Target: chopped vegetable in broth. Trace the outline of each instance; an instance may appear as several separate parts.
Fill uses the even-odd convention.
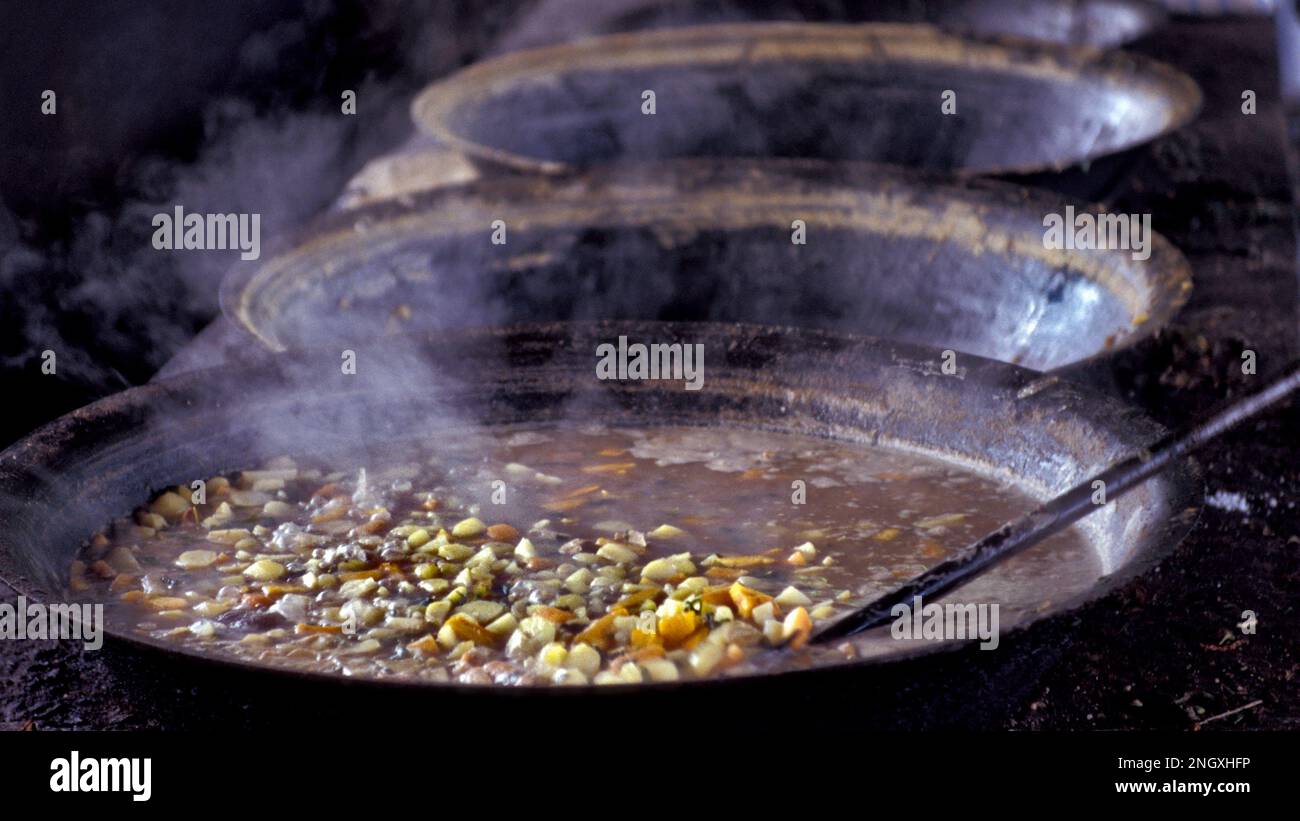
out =
[[[106,602],[113,624],[205,653],[296,669],[369,677],[505,685],[611,684],[670,681],[806,668],[880,651],[858,642],[823,648],[806,644],[812,630],[934,564],[1034,504],[1022,491],[915,453],[807,436],[737,429],[557,427],[462,430],[363,466],[277,459],[259,468],[209,478],[199,505],[188,488],[174,487],[93,537],[71,569],[69,588],[73,597]],[[1049,576],[1062,591],[1082,590],[1099,575],[1095,555],[1071,530],[957,592],[962,601],[996,601],[1015,614],[1045,605],[1026,582]]]

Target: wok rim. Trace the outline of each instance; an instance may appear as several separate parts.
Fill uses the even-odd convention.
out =
[[[492,168],[547,175],[571,173],[581,166],[498,148],[458,133],[448,122],[452,113],[533,73],[553,68],[558,75],[594,60],[596,68],[619,68],[637,52],[685,50],[689,53],[708,54],[711,42],[720,40],[752,61],[756,43],[767,41],[777,51],[791,42],[813,49],[822,48],[843,59],[843,49],[856,49],[855,59],[912,62],[947,54],[947,63],[957,67],[983,56],[1012,74],[1022,73],[1032,57],[1047,74],[1131,83],[1134,72],[1152,86],[1162,87],[1168,104],[1163,126],[1142,137],[1123,140],[1106,149],[1092,149],[1053,161],[1015,162],[950,170],[956,177],[1028,175],[1063,170],[1147,144],[1194,121],[1203,106],[1203,95],[1195,79],[1165,62],[1119,49],[1064,45],[1006,36],[976,39],[964,38],[925,23],[859,23],[742,22],[698,25],[605,34],[579,40],[509,52],[472,64],[426,87],[411,101],[410,112],[419,132]],[[907,59],[883,55],[891,48],[904,51]]]
[[[633,695],[647,691],[670,692],[686,687],[691,693],[719,687],[740,687],[767,682],[785,682],[885,666],[903,665],[922,658],[973,651],[974,640],[916,641],[904,650],[813,667],[713,678],[607,686],[591,684],[576,686],[514,686],[351,676],[333,672],[294,669],[238,659],[117,630],[107,619],[101,628],[104,641],[169,658],[215,666],[226,671],[322,685],[376,687],[389,691],[515,697],[567,695]],[[1147,546],[1113,572],[1101,575],[1081,592],[1039,610],[1008,629],[999,631],[999,640],[1018,637],[1046,623],[1064,618],[1155,568],[1183,543],[1196,525],[1203,508],[1205,487],[1203,470],[1193,458],[1183,459],[1148,481],[1166,483],[1169,515],[1152,526],[1160,529]],[[214,366],[139,386],[106,397],[51,421],[0,452],[0,497],[10,495],[5,486],[12,482],[11,464],[56,462],[66,452],[69,433],[79,427],[121,415],[134,407],[173,403],[211,375],[233,370],[227,366]],[[616,333],[621,329],[704,327],[748,333],[776,333],[809,347],[819,339],[844,343],[855,350],[878,349],[890,352],[899,367],[906,367],[898,356],[937,355],[937,349],[859,335],[780,326],[737,323],[671,323],[633,320],[522,324],[473,328],[478,344],[489,344],[518,333],[543,333],[593,327]],[[1069,409],[1095,429],[1115,431],[1126,418],[1132,423],[1132,409],[1113,397],[1043,377],[1041,372],[965,353],[980,370],[980,389],[989,394],[1004,379],[1033,390],[1032,396],[1048,399],[1059,389],[1082,401],[1082,406]],[[0,533],[0,581],[31,602],[57,602],[59,598],[26,577],[16,564],[17,546]],[[302,351],[264,355],[287,361]],[[1163,429],[1143,414],[1142,422],[1156,432]]]
[[[463,210],[445,207],[454,198],[467,198],[483,209],[476,216],[523,213],[555,230],[568,225],[614,225],[609,214],[617,207],[631,213],[657,207],[660,211],[627,222],[650,224],[656,218],[689,221],[682,205],[722,197],[731,202],[751,174],[765,179],[765,187],[755,209],[765,209],[769,219],[789,216],[780,208],[824,209],[829,213],[866,213],[864,205],[844,201],[853,197],[893,195],[898,189],[911,196],[946,198],[980,212],[995,210],[1011,215],[1061,211],[1073,202],[1054,193],[998,180],[961,180],[950,175],[872,163],[792,159],[685,159],[597,165],[565,175],[545,177],[509,176],[487,177],[325,214],[281,241],[255,263],[234,263],[217,289],[221,313],[242,337],[276,354],[299,346],[280,338],[275,328],[257,317],[254,307],[265,284],[305,266],[315,277],[330,277],[326,264],[308,264],[311,258],[334,259],[341,249],[355,257],[368,243],[358,225],[373,225],[382,231],[398,229],[402,221],[423,226],[420,235],[457,236]],[[1110,358],[1168,328],[1191,298],[1195,286],[1191,264],[1179,248],[1160,233],[1152,230],[1150,259],[1130,262],[1136,277],[1151,272],[1143,281],[1152,294],[1144,322],[1129,325],[1125,333],[1107,347],[1047,369],[1042,373],[1071,373]],[[559,221],[549,187],[571,184],[599,187],[596,196],[587,191],[583,199],[590,223]],[[1050,251],[1065,261],[1061,265],[1098,282],[1103,264],[1090,271],[1085,264],[1099,251]],[[669,197],[662,202],[632,195],[625,179],[669,180]],[[693,186],[698,179],[713,174],[738,178],[703,182],[703,192]],[[695,224],[718,225],[704,205]],[[1102,207],[1092,203],[1077,203],[1077,214]],[[820,189],[816,196],[798,193],[803,184]],[[664,183],[643,183],[643,189],[652,194]],[[970,253],[980,243],[965,242]],[[490,210],[483,206],[495,197],[496,203]],[[852,336],[871,336],[846,330]]]

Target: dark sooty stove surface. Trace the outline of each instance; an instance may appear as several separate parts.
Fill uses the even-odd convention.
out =
[[[1248,504],[1248,514],[1208,504],[1192,536],[1154,572],[1077,612],[1004,640],[1000,652],[965,651],[891,670],[834,675],[794,691],[777,686],[698,698],[728,711],[761,710],[773,719],[846,731],[877,727],[1089,729],[1140,728],[1300,728],[1296,615],[1292,603],[1300,586],[1300,529],[1294,504],[1300,480],[1295,457],[1300,424],[1294,405],[1242,430],[1201,456],[1210,493]],[[1113,212],[1153,212],[1154,226],[1178,245],[1192,261],[1197,287],[1191,304],[1171,330],[1088,377],[1121,392],[1165,423],[1175,423],[1246,386],[1238,365],[1242,349],[1256,350],[1263,373],[1296,354],[1296,251],[1284,124],[1278,100],[1272,26],[1265,20],[1178,22],[1135,48],[1192,73],[1206,92],[1205,108],[1196,124],[1128,158],[1108,203]],[[81,654],[71,646],[5,641],[0,657],[4,693],[0,721],[46,728],[228,728],[291,724],[352,712],[341,690],[280,692],[273,681],[249,692],[247,679],[231,679],[217,669],[196,670],[112,652]],[[485,715],[476,708],[464,719],[425,698],[388,715],[481,726]],[[543,720],[523,702],[505,700],[493,706],[499,719]],[[1259,614],[1258,634],[1246,637],[1235,627],[1246,609]],[[1257,92],[1260,110],[1253,117],[1240,114],[1241,93],[1248,88]],[[790,708],[771,713],[774,696]]]

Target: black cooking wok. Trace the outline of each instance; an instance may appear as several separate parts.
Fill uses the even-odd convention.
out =
[[[969,41],[926,26],[748,23],[678,28],[604,36],[510,54],[473,65],[426,89],[413,103],[413,114],[425,134],[491,167],[557,174],[601,162],[681,157],[784,157],[867,161],[962,173],[1027,173],[1061,169],[1142,144],[1191,120],[1201,101],[1194,81],[1168,66],[1134,55],[1021,41]]]
[[[795,432],[913,450],[999,478],[1039,497],[1059,491],[1159,433],[1155,424],[1117,403],[1009,365],[962,355],[956,374],[943,375],[937,351],[833,334],[738,325],[630,323],[548,325],[442,334],[356,346],[357,374],[344,375],[336,351],[269,357],[254,369],[201,371],[124,392],[57,420],[0,454],[0,578],[35,601],[59,600],[69,563],[88,534],[159,489],[285,453],[346,454],[365,463],[412,441],[477,425],[574,420],[620,425],[705,425]],[[1152,565],[1187,533],[1200,486],[1194,467],[1185,464],[1123,497],[1078,527],[1097,558],[1093,577],[1075,590],[1057,555],[1044,545],[1012,587],[998,585],[999,570],[982,580],[984,594],[1002,598],[1004,634],[1098,596]],[[704,345],[704,389],[686,392],[680,383],[599,381],[594,372],[595,346],[621,335],[640,340]],[[864,656],[845,668],[900,662],[954,643],[899,644],[886,636],[865,639]],[[396,693],[438,693],[528,701],[531,693],[463,685],[398,684],[390,682],[351,682]],[[109,622],[114,647],[146,651],[141,658],[201,661],[194,650],[131,634]],[[212,668],[222,673],[267,674],[266,681],[336,687],[343,679],[322,674],[272,672],[250,661],[225,661]],[[619,693],[684,693],[742,687],[753,682],[736,678],[722,682],[616,688]],[[768,678],[802,688],[816,681],[803,672]],[[575,688],[564,692],[607,692],[607,688]],[[256,676],[242,686],[264,686]]]
[[[1150,259],[1136,260],[1130,251],[1061,251],[1044,248],[1044,216],[1064,212],[1062,203],[1046,195],[989,183],[962,186],[887,169],[823,163],[680,161],[596,170],[560,178],[534,177],[487,180],[329,217],[279,255],[238,265],[222,286],[223,313],[235,326],[268,350],[340,343],[401,331],[534,321],[589,319],[714,320],[804,326],[861,333],[963,351],[1046,370],[1078,363],[1136,342],[1167,324],[1188,297],[1192,279],[1185,259],[1161,237],[1153,237]],[[805,228],[805,244],[794,243],[796,220]],[[498,220],[504,245],[491,241]]]
[[[1160,6],[1140,0],[711,0],[543,0],[517,22],[492,50],[497,53],[552,44],[591,35],[685,25],[758,20],[808,22],[884,22],[929,23],[956,34],[973,37],[1013,36],[1062,44],[1113,47],[1141,37],[1162,23],[1167,15]]]

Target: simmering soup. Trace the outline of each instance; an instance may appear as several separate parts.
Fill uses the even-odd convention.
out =
[[[70,592],[76,599],[106,602],[111,623],[205,653],[291,668],[355,676],[502,685],[625,684],[781,671],[837,662],[874,650],[856,641],[823,648],[806,644],[811,629],[875,597],[1034,505],[1021,490],[910,452],[806,436],[736,429],[567,427],[462,430],[365,465],[277,459],[259,468],[208,478],[199,497],[191,487],[171,488],[93,537],[71,567]],[[999,602],[1005,618],[1042,606],[1031,582],[1050,575],[1057,590],[1081,590],[1099,575],[1096,557],[1078,533],[1070,530],[956,593],[964,601]]]

